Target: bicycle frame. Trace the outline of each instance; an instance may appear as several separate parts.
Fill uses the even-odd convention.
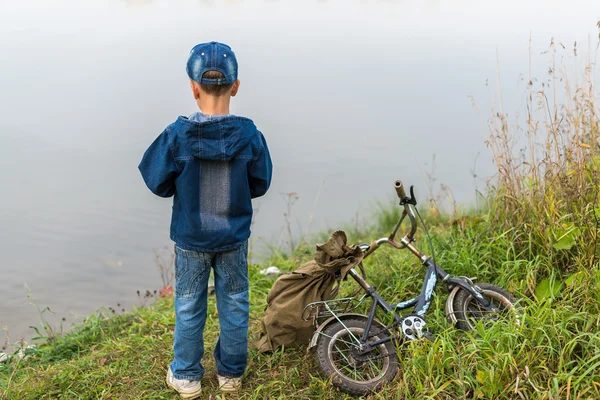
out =
[[[432,303],[434,293],[439,281],[446,283],[449,288],[459,286],[470,293],[486,310],[494,312],[499,311],[489,300],[482,295],[480,291],[468,277],[453,277],[446,272],[429,257],[420,252],[417,248],[412,245],[417,228],[417,222],[413,208],[416,204],[412,186],[411,191],[411,197],[401,196],[404,192],[401,182],[397,180],[396,187],[400,200],[400,205],[405,206],[400,219],[389,237],[379,239],[370,244],[359,245],[367,257],[383,244],[387,244],[397,249],[408,248],[415,256],[419,258],[426,269],[424,282],[420,294],[414,298],[395,304],[388,304],[377,292],[354,268],[348,272],[373,300],[367,319],[366,326],[360,341],[363,345],[360,353],[368,353],[377,345],[393,340],[391,335],[378,340],[367,343],[377,309],[381,308],[389,313],[394,312],[394,323],[400,323],[403,318],[397,311],[404,310],[414,306],[412,314],[423,318]],[[396,234],[407,215],[411,221],[411,231],[401,239],[399,243],[394,240]]]

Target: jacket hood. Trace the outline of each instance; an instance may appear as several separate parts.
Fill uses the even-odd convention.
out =
[[[258,132],[256,127],[252,120],[243,117],[235,116],[227,116],[207,121],[201,122],[194,121],[182,116],[173,124],[179,138],[190,151],[194,157],[205,160],[231,161],[241,150],[247,146]]]

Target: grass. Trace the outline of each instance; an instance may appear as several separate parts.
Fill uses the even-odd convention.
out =
[[[528,79],[525,102],[527,110],[525,120],[510,121],[502,108],[491,113],[489,146],[499,171],[488,193],[486,209],[471,213],[453,211],[451,216],[439,216],[438,210],[423,210],[431,228],[438,263],[451,274],[472,276],[504,287],[519,297],[524,310],[523,325],[498,323],[484,330],[482,326],[471,332],[456,331],[445,319],[443,308],[446,294],[440,289],[426,318],[437,339],[432,342],[422,340],[406,343],[399,348],[400,371],[394,380],[371,399],[600,399],[600,276],[598,236],[600,229],[600,126],[592,66],[587,66],[582,80],[569,79],[556,64],[557,46],[551,45],[552,66],[547,80]],[[152,304],[121,315],[99,313],[88,318],[79,328],[66,335],[49,338],[37,348],[28,350],[32,357],[0,365],[0,399],[176,399],[163,382],[170,361],[174,321],[172,299],[159,299]],[[313,354],[301,348],[260,355],[251,349],[244,389],[234,399],[346,399],[326,378],[320,375]],[[409,254],[382,247],[365,262],[369,280],[388,301],[399,301],[417,293],[422,283],[423,269]],[[250,266],[251,292],[251,341],[258,336],[259,322],[272,281],[257,273],[263,266],[276,265],[283,270],[292,270],[311,258],[313,249],[306,245],[295,248],[290,234],[291,254],[276,253],[262,266]],[[399,209],[386,204],[374,214],[373,225],[347,228],[352,242],[368,242],[390,231],[399,216]],[[218,334],[218,319],[212,298],[205,332],[206,346],[204,391],[206,398],[225,398],[217,391],[215,366],[210,353]],[[565,103],[559,104],[557,83],[563,81]],[[524,151],[513,151],[522,141],[528,142]],[[343,291],[352,291],[354,282],[346,282]],[[422,251],[428,247],[420,240]]]
[[[14,360],[0,371],[0,386],[4,391],[0,397],[10,399],[52,399],[56,398],[73,399],[171,399],[175,397],[172,391],[166,389],[164,383],[165,372],[172,355],[171,351],[174,325],[173,300],[167,298],[158,300],[149,307],[138,308],[131,312],[120,315],[105,313],[95,314],[74,332],[59,338],[31,352],[30,357],[22,361]],[[285,397],[292,389],[305,398],[334,392],[324,380],[305,385],[312,380],[311,370],[297,367],[311,363],[311,357],[301,351],[296,353],[280,352],[269,356],[252,353],[244,398],[270,398]],[[258,312],[264,305],[264,298],[272,282],[259,275],[256,268],[252,268],[251,274],[253,285],[253,330],[256,334]],[[218,334],[217,315],[213,297],[210,303],[205,338],[207,343],[215,343]],[[214,360],[208,355],[205,360],[207,373],[203,384],[207,393],[217,394]]]
[[[489,216],[470,216],[457,221],[443,221],[432,227],[439,264],[453,273],[473,276],[505,287],[519,296],[526,311],[523,326],[513,326],[500,323],[488,329],[465,333],[454,329],[446,322],[443,309],[446,294],[440,290],[427,320],[436,335],[436,340],[407,343],[400,348],[401,372],[383,391],[370,397],[374,399],[537,398],[600,398],[600,300],[597,289],[600,285],[600,270],[583,268],[578,273],[582,275],[548,298],[536,299],[535,292],[540,277],[559,270],[547,263],[547,257],[526,258],[503,236],[495,236],[489,228]],[[89,318],[78,329],[33,350],[30,358],[1,367],[0,378],[3,399],[170,399],[177,397],[164,384],[165,371],[170,361],[174,321],[172,299],[159,299],[152,304],[124,314],[99,313]],[[244,388],[237,399],[310,399],[315,398],[340,399],[347,398],[321,376],[312,353],[303,348],[259,354],[252,349]],[[398,301],[419,291],[422,280],[422,268],[405,252],[381,249],[365,264],[369,278],[385,298]],[[206,398],[221,398],[216,386],[216,373],[211,351],[218,334],[218,321],[213,297],[210,302],[205,336],[207,345],[205,364],[207,371],[203,384]],[[251,340],[257,337],[260,318],[271,281],[258,273],[260,266],[251,266]],[[270,260],[283,269],[292,269],[307,258],[306,251],[302,249],[292,257]],[[379,222],[389,226],[394,213]],[[346,282],[345,291],[355,287],[352,282]],[[563,275],[557,275],[557,280],[565,281]]]
[[[600,252],[598,246],[600,227],[600,118],[596,89],[595,66],[591,61],[583,62],[583,73],[569,73],[565,63],[581,64],[575,43],[573,49],[567,49],[553,39],[547,51],[551,58],[548,75],[539,80],[529,75],[523,100],[526,106],[522,117],[509,118],[503,107],[501,93],[498,93],[498,109],[492,111],[488,126],[490,130],[488,142],[498,173],[492,192],[494,198],[489,202],[494,216],[493,230],[515,228],[510,234],[518,251],[527,251],[530,257],[540,254],[552,255],[549,261],[561,271],[574,270],[581,266],[591,268],[598,263]]]

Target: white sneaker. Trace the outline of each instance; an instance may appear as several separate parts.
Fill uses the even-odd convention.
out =
[[[174,377],[170,368],[168,370],[166,381],[167,385],[172,389],[178,392],[183,399],[195,399],[201,396],[201,382],[182,379],[181,380]]]
[[[227,377],[218,375],[219,389],[224,392],[235,392],[241,389],[242,385],[242,377],[233,378],[235,377]]]

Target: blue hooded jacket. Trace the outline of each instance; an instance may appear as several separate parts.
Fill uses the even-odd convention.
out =
[[[272,163],[265,138],[249,118],[229,115],[200,122],[181,117],[167,127],[146,151],[139,166],[140,171],[147,186],[155,194],[162,197],[174,196],[170,236],[180,249],[204,252],[221,252],[236,249],[249,238],[253,210],[250,199],[265,195],[270,185],[272,174]]]

